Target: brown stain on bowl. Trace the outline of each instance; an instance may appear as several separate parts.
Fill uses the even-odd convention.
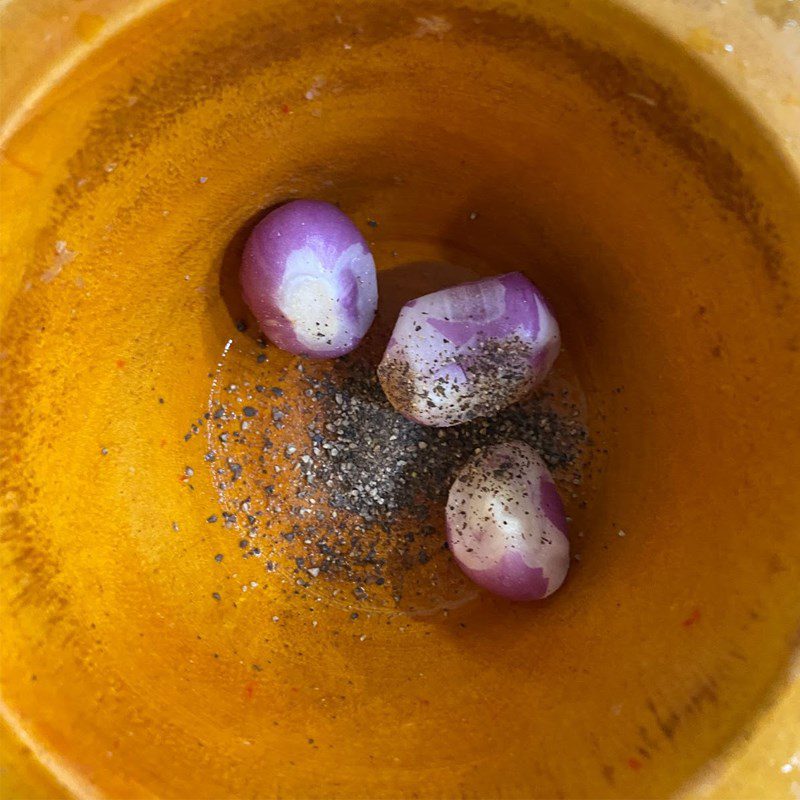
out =
[[[721,750],[757,710],[791,656],[800,600],[798,350],[798,185],[761,122],[691,54],[622,10],[604,3],[497,6],[487,3],[319,3],[303,18],[291,3],[233,0],[223,6],[186,2],[156,9],[98,47],[41,100],[27,122],[3,147],[2,383],[3,691],[6,714],[72,794],[119,796],[665,796]],[[596,460],[579,491],[565,485],[577,561],[563,590],[541,605],[513,605],[479,594],[446,613],[319,602],[267,575],[258,559],[242,559],[236,532],[205,521],[220,509],[200,434],[213,376],[228,339],[247,353],[256,331],[235,329],[244,314],[236,290],[236,261],[250,225],[271,205],[302,195],[338,202],[368,236],[388,286],[396,264],[432,264],[426,282],[446,281],[445,263],[481,274],[522,269],[551,297],[565,336],[564,379],[585,395]],[[277,377],[285,358],[271,352],[263,383]],[[395,304],[412,286],[397,280]]]

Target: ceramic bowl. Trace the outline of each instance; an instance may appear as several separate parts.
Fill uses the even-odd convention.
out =
[[[7,796],[144,797],[543,797],[787,796],[800,779],[796,752],[798,696],[791,674],[800,616],[800,187],[798,176],[797,10],[789,3],[759,3],[758,12],[697,2],[580,2],[250,0],[159,2],[12,0],[3,9],[6,84],[2,144],[2,472],[3,536],[2,693]],[[579,479],[557,474],[571,522],[573,564],[565,586],[545,603],[513,605],[472,588],[454,567],[437,522],[424,545],[431,554],[357,599],[350,581],[336,576],[298,588],[296,571],[264,567],[290,517],[277,513],[263,528],[262,557],[243,558],[241,529],[206,522],[225,509],[215,465],[203,459],[218,432],[205,416],[230,384],[272,386],[286,371],[287,403],[299,392],[295,361],[262,347],[238,295],[236,272],[244,240],[265,209],[298,196],[337,202],[369,239],[381,272],[383,326],[402,299],[467,275],[522,270],[545,291],[561,323],[565,349],[549,386],[566,392],[588,434]],[[389,564],[401,550],[400,534],[380,541]]]

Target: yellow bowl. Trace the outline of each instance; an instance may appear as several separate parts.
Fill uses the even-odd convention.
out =
[[[754,11],[692,2],[523,2],[419,0],[160,2],[10,0],[3,9],[5,92],[2,131],[2,502],[3,506],[2,675],[3,747],[7,796],[210,797],[540,797],[787,796],[800,783],[798,691],[789,678],[800,616],[800,188],[797,141],[800,89],[792,66],[792,4],[761,2]],[[291,573],[265,573],[262,559],[241,559],[237,533],[205,521],[220,508],[202,418],[222,378],[269,382],[286,362],[277,353],[256,367],[253,331],[239,332],[235,271],[244,236],[266,207],[302,195],[337,201],[369,237],[381,270],[424,261],[415,273],[387,271],[381,283],[405,294],[452,279],[445,262],[480,273],[524,269],[552,299],[566,342],[556,377],[585,402],[592,458],[581,487],[565,484],[577,560],[563,589],[541,605],[510,604],[469,589],[444,551],[408,575],[409,594],[395,602],[389,590],[358,602],[344,582],[297,593]]]

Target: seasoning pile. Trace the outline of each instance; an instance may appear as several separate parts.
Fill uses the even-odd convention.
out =
[[[349,586],[349,598],[381,605],[399,603],[410,581],[443,600],[465,590],[459,574],[449,562],[444,531],[444,504],[455,473],[471,456],[494,444],[515,438],[535,447],[549,467],[575,488],[580,483],[586,431],[566,392],[541,393],[494,416],[445,429],[417,425],[396,411],[384,397],[370,353],[354,354],[330,363],[297,359],[279,372],[273,386],[259,383],[267,369],[267,344],[257,351],[233,349],[218,373],[206,423],[209,445],[205,458],[214,475],[222,511],[209,517],[210,524],[221,524],[237,533],[243,557],[263,560],[266,571],[290,575],[298,591],[323,592],[325,587]]]
[[[433,428],[416,424],[397,412],[385,398],[373,366],[352,356],[333,371],[318,378],[306,373],[303,377],[321,410],[319,423],[308,425],[311,449],[300,457],[301,471],[310,486],[325,486],[331,507],[347,509],[367,521],[391,520],[396,513],[416,506],[418,514],[429,514],[429,502],[443,502],[456,471],[471,455],[490,445],[511,439],[521,439],[541,452],[550,468],[565,467],[574,462],[577,441],[586,436],[583,428],[544,408],[540,400],[512,406],[490,418],[480,418],[459,426],[444,428]]]

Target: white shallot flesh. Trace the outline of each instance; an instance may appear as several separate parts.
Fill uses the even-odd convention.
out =
[[[339,357],[353,350],[360,342],[372,323],[376,312],[378,295],[375,262],[364,238],[350,219],[334,205],[322,201],[298,200],[282,205],[268,214],[254,228],[245,246],[240,275],[244,299],[256,318],[262,331],[276,346],[293,354],[322,359]]]
[[[553,479],[542,459],[533,448],[523,442],[513,441],[492,446],[475,455],[458,473],[449,493],[446,511],[446,524],[449,549],[463,572],[478,585],[499,596],[518,601],[538,600],[549,596],[564,583],[570,563],[569,545],[565,513]]]
[[[541,292],[522,273],[514,272],[444,289],[408,302],[402,309],[379,367],[378,375],[385,394],[396,410],[412,420],[424,425],[444,427],[460,424],[479,417],[488,417],[525,398],[547,375],[560,351],[559,326]]]

